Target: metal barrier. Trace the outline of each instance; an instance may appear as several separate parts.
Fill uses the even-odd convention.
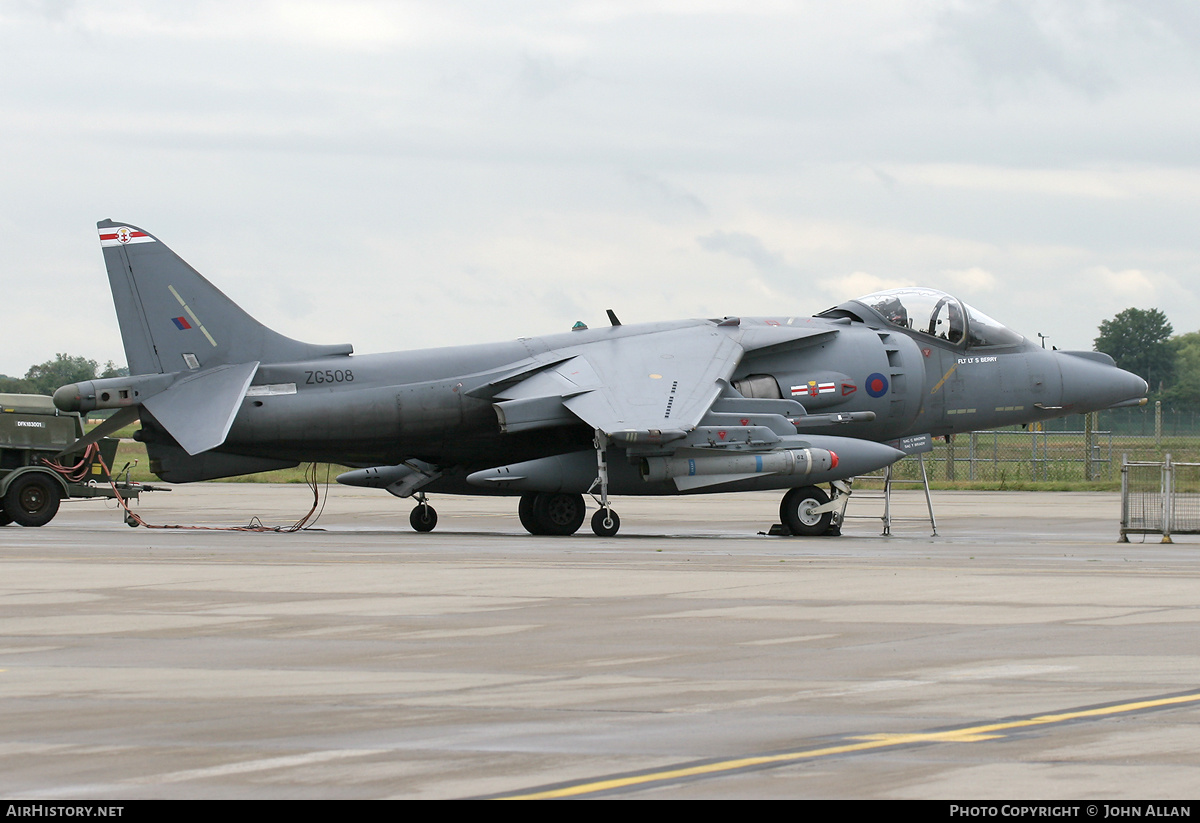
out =
[[[1172,543],[1171,534],[1200,534],[1200,463],[1175,463],[1167,453],[1162,462],[1128,461],[1128,455],[1123,455],[1122,462],[1121,493],[1122,512],[1121,517],[1120,542],[1128,542],[1128,534],[1161,533],[1163,543]]]

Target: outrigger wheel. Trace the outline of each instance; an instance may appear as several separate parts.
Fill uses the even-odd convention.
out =
[[[435,509],[427,503],[423,495],[419,499],[418,505],[414,507],[410,514],[410,525],[415,531],[424,533],[432,531],[436,526],[438,517]]]

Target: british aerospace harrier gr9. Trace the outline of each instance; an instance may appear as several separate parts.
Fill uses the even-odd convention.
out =
[[[257,322],[149,232],[128,224],[106,220],[97,225],[131,376],[82,382],[59,388],[54,401],[62,411],[119,410],[80,445],[139,419],[152,470],[165,482],[188,482],[265,471],[313,460],[356,467],[337,479],[346,484],[379,488],[418,501],[410,519],[415,530],[428,532],[437,522],[430,494],[485,494],[517,496],[521,523],[532,534],[572,535],[585,521],[585,494],[599,505],[590,524],[598,535],[614,535],[620,525],[610,496],[784,490],[780,519],[793,534],[821,534],[836,527],[826,482],[840,495],[846,479],[888,466],[907,453],[899,448],[910,441],[1144,402],[1147,383],[1096,352],[1047,351],[947,293],[921,288],[896,289],[851,300],[812,317],[732,317],[622,325],[610,310],[611,325],[507,342],[355,356],[350,345],[315,345],[286,338]]]

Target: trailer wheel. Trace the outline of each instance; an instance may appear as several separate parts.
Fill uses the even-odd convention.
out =
[[[55,481],[49,476],[39,473],[23,474],[12,482],[4,496],[4,513],[22,526],[35,527],[44,525],[52,520],[59,508],[61,497],[61,490]]]
[[[0,527],[8,525],[12,522],[12,518],[8,516],[2,505],[2,501],[0,501]]]

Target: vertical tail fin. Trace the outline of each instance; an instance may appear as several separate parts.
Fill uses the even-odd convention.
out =
[[[287,362],[352,353],[351,345],[314,345],[287,338],[259,323],[154,236],[130,224],[104,220],[97,225],[130,371],[132,375],[206,370],[215,366],[256,362]]]

